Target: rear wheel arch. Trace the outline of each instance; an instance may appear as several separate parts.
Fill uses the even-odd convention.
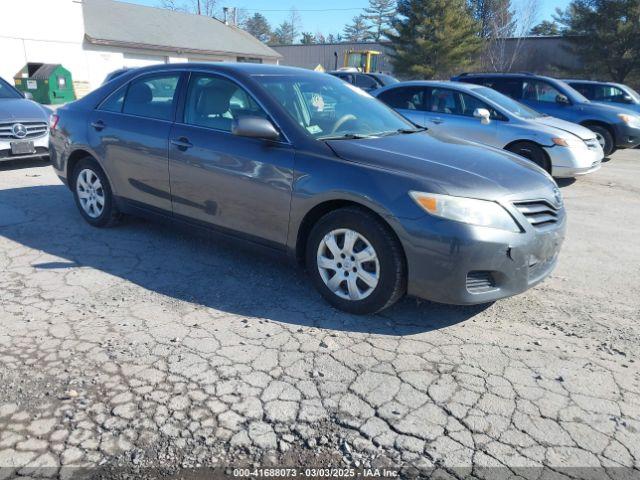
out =
[[[66,172],[67,184],[70,189],[74,189],[72,184],[73,180],[73,175],[75,168],[79,161],[85,158],[89,157],[93,159],[96,159],[91,153],[83,149],[77,149],[72,152],[67,159]]]
[[[610,134],[612,144],[610,152],[605,152],[605,154],[609,155],[613,153],[616,149],[616,138],[614,130],[611,125],[605,122],[597,120],[585,120],[579,124],[587,128],[596,127],[602,128]]]

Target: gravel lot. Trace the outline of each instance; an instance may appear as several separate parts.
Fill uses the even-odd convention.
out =
[[[166,226],[132,218],[107,231],[91,228],[80,218],[71,195],[46,165],[0,165],[0,479],[24,476],[131,478],[203,474],[192,467],[273,465],[365,467],[386,465],[403,469],[402,476],[437,474],[444,478],[640,478],[640,294],[640,150],[619,152],[597,173],[562,185],[569,216],[569,231],[556,272],[541,285],[517,297],[474,308],[450,307],[407,299],[379,316],[355,317],[330,309],[309,285],[304,273],[284,264],[282,260]]]

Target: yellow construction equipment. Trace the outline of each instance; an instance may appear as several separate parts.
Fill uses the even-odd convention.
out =
[[[367,73],[378,72],[378,60],[381,52],[373,50],[353,51],[351,50],[344,53],[344,69],[355,68],[362,72]]]

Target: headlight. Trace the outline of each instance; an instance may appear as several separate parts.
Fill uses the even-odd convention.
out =
[[[555,137],[557,138],[552,138],[552,142],[556,145],[566,147],[578,147],[585,146],[585,143],[580,139],[576,137]]]
[[[620,113],[622,114],[618,114],[618,117],[625,123],[630,126],[637,127],[635,128],[640,128],[640,117],[633,115]]]
[[[475,199],[422,192],[410,191],[409,193],[413,200],[424,210],[428,213],[435,216],[469,224],[500,229],[515,232],[522,231],[511,216],[502,206],[495,202]]]

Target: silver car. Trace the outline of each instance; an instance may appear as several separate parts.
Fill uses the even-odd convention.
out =
[[[51,110],[27,98],[20,92],[0,77],[0,162],[5,161],[43,157],[47,157],[49,153],[49,119]]]
[[[447,81],[415,81],[395,84],[376,90],[372,94],[396,110],[415,124],[456,137],[511,151],[529,159],[543,168],[554,177],[572,177],[592,172],[600,168],[604,154],[595,134],[591,130],[576,124],[542,114],[488,87]]]

